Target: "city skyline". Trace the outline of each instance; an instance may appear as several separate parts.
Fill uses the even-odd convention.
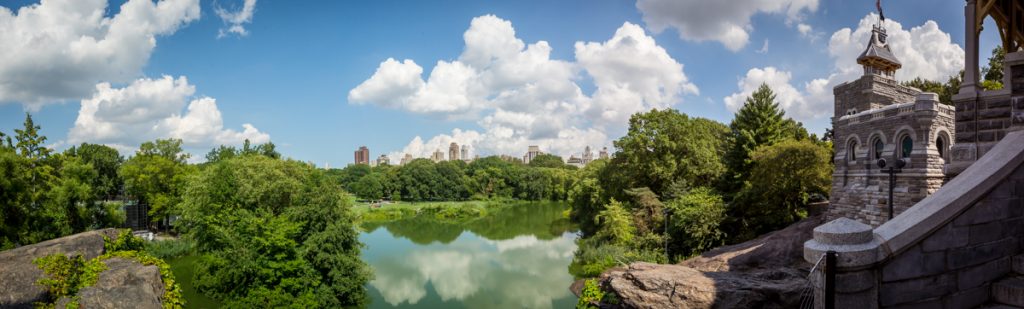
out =
[[[388,155],[390,162],[400,162],[406,152],[424,158],[454,142],[473,145],[473,153],[482,156],[507,154],[519,157],[532,144],[567,159],[587,146],[612,148],[611,142],[624,134],[629,114],[654,108],[674,108],[689,115],[728,123],[745,97],[763,81],[776,89],[783,109],[819,136],[830,123],[831,87],[857,74],[855,60],[876,19],[873,1],[780,1],[712,8],[714,2],[649,0],[595,3],[581,1],[539,2],[526,4],[463,2],[446,3],[334,2],[302,4],[262,1],[163,0],[161,7],[150,1],[80,1],[66,17],[44,9],[64,2],[15,1],[4,2],[0,20],[11,21],[9,31],[0,30],[0,51],[31,50],[0,61],[0,131],[11,132],[20,126],[26,111],[31,111],[51,147],[61,150],[83,142],[108,144],[129,155],[143,142],[159,138],[181,138],[194,163],[218,145],[239,146],[245,138],[255,143],[274,142],[286,157],[343,167],[350,160],[341,154],[364,145]],[[936,6],[925,0],[885,2],[894,53],[910,68],[895,75],[899,80],[921,77],[940,80],[959,71],[963,56],[963,5]],[[990,50],[1000,38],[987,31],[981,39],[981,50]],[[63,34],[30,49],[27,44],[48,33]],[[103,43],[72,49],[78,37]],[[30,18],[63,21],[51,24],[30,24]],[[83,61],[73,62],[59,55],[78,53]],[[693,16],[687,12],[705,12],[707,16]],[[139,32],[118,32],[135,27]]]

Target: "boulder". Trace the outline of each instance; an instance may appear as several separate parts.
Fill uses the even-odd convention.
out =
[[[662,265],[647,263],[635,263],[626,268],[616,269],[603,274],[601,280],[604,287],[617,294],[623,307],[634,308],[792,308],[799,307],[801,295],[808,285],[803,273],[794,269],[764,270],[743,273],[733,272],[703,272],[689,267],[678,265]]]
[[[804,219],[782,229],[765,234],[755,239],[738,244],[716,248],[695,257],[682,262],[679,264],[703,271],[713,272],[726,271],[738,271],[763,268],[774,268],[783,267],[809,269],[810,265],[803,258],[803,243],[813,238],[813,229],[825,223],[823,215],[816,215]]]
[[[99,274],[97,281],[94,285],[81,289],[78,293],[80,307],[85,308],[102,308],[106,309],[121,308],[161,309],[161,298],[164,293],[164,286],[157,266],[151,265],[146,266],[136,261],[119,258],[111,258],[104,261],[109,269]]]
[[[606,271],[600,278],[603,288],[617,294],[623,308],[791,308],[800,307],[801,297],[810,286],[806,278],[810,265],[803,260],[803,243],[813,237],[813,229],[823,223],[823,216],[816,215],[779,230],[740,244],[720,247],[675,265],[663,265],[647,263],[635,263]],[[578,295],[582,286],[582,280],[572,286],[571,290]],[[611,304],[602,304],[602,307],[617,307]]]
[[[105,229],[81,233],[24,246],[0,252],[0,308],[33,308],[32,303],[43,299],[47,292],[43,287],[35,284],[44,274],[32,261],[37,258],[56,253],[69,255],[80,254],[87,259],[94,258],[104,253],[104,244],[103,235],[115,239],[119,231],[115,229]]]

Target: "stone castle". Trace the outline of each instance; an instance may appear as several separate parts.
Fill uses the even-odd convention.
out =
[[[827,215],[829,222],[814,229],[813,238],[804,244],[804,260],[817,265],[810,278],[815,291],[814,308],[825,308],[828,301],[838,308],[1024,308],[1024,48],[1024,0],[965,0],[965,67],[959,92],[952,97],[953,107],[937,103],[936,95],[901,86],[892,77],[901,65],[886,45],[884,28],[876,27],[866,50],[858,60],[866,73],[860,79],[834,88],[836,113],[833,122],[836,153],[831,202]],[[986,18],[992,19],[1005,51],[1003,89],[987,90],[980,88],[979,39]],[[892,220],[888,212],[888,176],[875,163],[877,159],[906,160],[906,165],[896,177]],[[835,270],[832,279],[823,269]]]
[[[937,190],[945,180],[943,168],[955,130],[954,107],[938,103],[937,95],[902,85],[893,78],[901,64],[891,51],[886,40],[886,29],[876,24],[866,48],[856,61],[863,66],[863,74],[859,79],[834,87],[836,115],[833,119],[835,162],[828,219],[843,217],[854,219],[876,227],[890,217],[888,203],[889,177],[876,163],[881,158],[891,163],[898,159],[904,160],[906,165],[896,179],[894,194],[894,216]]]

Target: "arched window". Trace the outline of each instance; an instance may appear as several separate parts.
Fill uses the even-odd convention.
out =
[[[911,154],[913,147],[913,140],[911,136],[907,135],[908,136],[904,136],[901,140],[901,158],[909,158]]]
[[[852,162],[857,160],[856,153],[856,149],[858,145],[856,141],[851,141],[850,145],[847,150],[848,154],[848,160]]]
[[[884,142],[880,139],[882,138],[879,138],[875,139],[873,147],[874,157],[875,160],[881,159],[884,148]]]
[[[942,137],[938,137],[936,141],[936,145],[940,158],[945,158],[945,143]]]

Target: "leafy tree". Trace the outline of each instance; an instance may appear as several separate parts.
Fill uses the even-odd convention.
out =
[[[353,193],[362,198],[372,200],[380,200],[384,195],[385,190],[383,184],[383,179],[384,177],[382,173],[371,173],[359,179],[353,186]]]
[[[661,233],[661,227],[663,227],[664,217],[663,211],[664,205],[659,199],[658,195],[647,188],[643,187],[626,190],[626,194],[632,198],[632,206],[630,210],[633,215],[633,221],[638,233],[642,234],[655,233]]]
[[[182,139],[156,139],[158,140],[145,142],[141,144],[135,156],[156,156],[161,157],[178,164],[185,164],[190,155],[182,150]]]
[[[631,215],[621,203],[613,199],[595,218],[601,227],[595,236],[605,239],[612,243],[619,244],[627,244],[632,241],[636,232]]]
[[[118,194],[123,183],[117,172],[124,159],[115,149],[108,146],[95,144],[83,143],[78,146],[72,146],[63,153],[68,156],[80,158],[82,163],[89,164],[95,169],[97,175],[90,185],[94,191],[97,199],[111,199]]]
[[[985,88],[991,90],[1002,89],[1003,73],[1003,66],[1006,53],[1002,46],[997,46],[992,50],[992,54],[988,60],[988,65],[982,68],[983,82],[988,82],[999,87]]]
[[[686,257],[695,255],[723,244],[726,236],[720,226],[726,218],[726,208],[721,196],[708,187],[700,187],[692,190],[684,196],[668,202],[666,206],[670,209],[671,217],[669,222],[670,248],[671,254]]]
[[[46,148],[44,144],[47,138],[38,134],[41,127],[35,124],[30,114],[26,113],[26,117],[24,122],[23,129],[15,129],[16,134],[15,138],[17,141],[16,147],[20,155],[30,159],[35,160],[46,158],[50,154],[51,150]]]
[[[182,191],[186,180],[196,168],[184,162],[190,156],[181,149],[181,139],[165,140],[161,139],[153,142],[145,142],[136,153],[136,155],[127,160],[118,171],[119,176],[123,179],[126,193],[137,198],[142,202],[149,204],[150,209],[149,214],[152,223],[167,219],[171,215],[176,213],[175,207],[181,200]]]
[[[657,194],[662,192],[674,182],[683,181],[692,185],[715,183],[726,169],[719,158],[724,153],[723,140],[727,133],[726,127],[718,122],[700,118],[691,118],[672,109],[664,109],[635,114],[630,119],[627,135],[614,142],[617,152],[611,163],[615,167],[608,169],[619,175],[609,175],[609,180],[619,188],[631,188],[646,187]],[[625,198],[621,192],[612,192],[614,197]]]
[[[371,276],[370,269],[360,259],[361,245],[353,225],[348,199],[340,188],[321,171],[301,162],[275,159],[264,156],[243,156],[212,164],[188,181],[182,202],[182,229],[188,238],[195,240],[201,256],[196,268],[196,285],[199,290],[226,301],[228,307],[259,307],[268,306],[331,307],[364,306],[367,301],[365,284]]]
[[[736,236],[743,240],[783,227],[796,221],[806,215],[806,206],[813,196],[827,196],[831,187],[831,178],[833,170],[831,152],[828,148],[809,141],[786,140],[771,146],[763,146],[752,154],[753,169],[750,180],[738,194],[731,217],[738,219],[743,224]]]
[[[238,151],[236,148],[229,146],[221,145],[216,148],[212,149],[207,153],[205,157],[208,163],[215,163],[231,159],[238,156]]]
[[[29,243],[23,241],[30,232],[30,218],[33,213],[30,209],[31,198],[28,193],[32,185],[31,172],[31,166],[29,160],[17,154],[14,148],[0,147],[0,250],[8,249],[17,246]]]
[[[930,92],[938,94],[940,102],[946,104],[952,104],[952,96],[958,93],[961,82],[964,73],[962,69],[959,74],[949,77],[945,83],[934,81],[926,80],[919,77],[909,81],[902,82],[903,86],[913,87],[925,92]]]
[[[541,154],[530,160],[529,166],[534,167],[563,168],[565,164],[561,157],[555,155],[549,154]]]
[[[750,153],[759,147],[765,145],[771,145],[785,138],[807,138],[806,132],[799,123],[784,118],[785,113],[779,106],[775,94],[767,84],[762,84],[746,101],[736,114],[734,119],[730,124],[731,134],[730,138],[731,144],[725,157],[725,162],[728,168],[729,174],[724,183],[725,188],[732,189],[741,188],[749,176],[751,167]]]

